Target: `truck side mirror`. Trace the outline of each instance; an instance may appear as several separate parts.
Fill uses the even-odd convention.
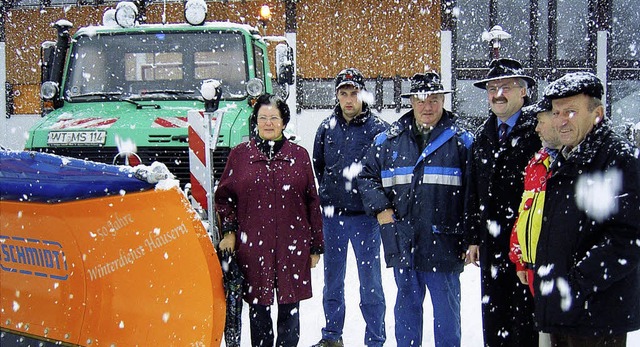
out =
[[[53,63],[53,56],[55,48],[55,41],[44,41],[41,46],[40,57],[41,55],[41,84],[47,81],[51,81],[51,67]]]
[[[64,19],[61,19],[50,26],[56,29],[57,35],[57,42],[46,41],[41,44],[41,59],[42,63],[41,70],[41,96],[43,100],[42,108],[43,112],[43,116],[50,111],[63,105],[63,101],[60,95],[60,88],[62,81],[67,51],[70,45],[70,35],[69,30],[73,27],[72,23]]]
[[[285,84],[290,85],[294,85],[294,55],[293,48],[286,44],[281,43],[276,46],[276,64],[277,80],[278,84],[284,85]]]

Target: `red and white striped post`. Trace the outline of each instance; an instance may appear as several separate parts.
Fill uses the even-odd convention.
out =
[[[213,173],[212,153],[216,148],[223,116],[224,112],[216,110],[222,93],[218,88],[219,84],[214,86],[213,97],[210,99],[207,97],[212,95],[211,91],[204,91],[205,83],[210,83],[204,80],[202,94],[205,99],[205,111],[195,110],[188,111],[187,118],[189,125],[188,131],[189,147],[189,161],[190,171],[191,193],[194,199],[207,214],[207,218],[209,225],[209,229],[214,245],[217,245],[219,238],[217,230],[217,222],[215,216],[213,197],[214,180]]]

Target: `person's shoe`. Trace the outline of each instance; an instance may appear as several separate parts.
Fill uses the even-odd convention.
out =
[[[343,341],[341,337],[337,340],[331,340],[322,338],[318,343],[310,347],[344,347]]]

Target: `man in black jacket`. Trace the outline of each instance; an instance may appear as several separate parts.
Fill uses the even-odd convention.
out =
[[[640,197],[640,162],[637,148],[612,131],[609,119],[605,116],[602,102],[603,86],[599,79],[591,73],[578,72],[567,74],[545,88],[545,97],[552,100],[554,124],[558,131],[563,148],[552,166],[552,176],[548,179],[542,227],[537,252],[534,283],[536,320],[540,329],[551,334],[552,344],[556,346],[626,346],[627,332],[640,329]]]
[[[521,284],[516,275],[515,265],[509,261],[510,236],[524,188],[524,170],[528,162],[541,147],[541,142],[535,131],[536,115],[521,111],[522,107],[529,104],[528,88],[535,84],[535,80],[525,75],[522,66],[518,61],[503,58],[491,61],[487,78],[473,84],[477,87],[486,90],[491,111],[489,117],[476,134],[473,153],[473,177],[471,181],[475,183],[469,201],[469,217],[466,241],[469,246],[466,262],[481,266],[482,311],[484,344],[489,347],[504,346],[538,346],[538,334],[535,330],[533,316],[533,300],[529,294],[527,286]]]

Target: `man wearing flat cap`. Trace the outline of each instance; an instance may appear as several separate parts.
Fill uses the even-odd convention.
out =
[[[640,163],[637,149],[613,131],[602,103],[603,85],[594,74],[586,72],[568,73],[545,88],[545,97],[552,100],[553,123],[558,132],[562,150],[551,167],[552,174],[548,179],[543,219],[534,268],[535,315],[539,329],[550,334],[553,346],[626,346],[627,333],[640,328]]]
[[[445,90],[436,72],[415,74],[411,79],[411,92],[401,95],[411,99],[412,110],[405,114],[384,133],[380,134],[364,160],[363,169],[358,179],[365,208],[369,214],[377,217],[380,226],[386,264],[393,268],[397,289],[397,296],[394,311],[397,346],[421,345],[423,332],[423,303],[427,289],[430,295],[434,314],[434,333],[436,346],[460,346],[461,330],[460,307],[460,284],[459,275],[464,266],[463,223],[470,169],[472,135],[455,125],[455,115],[444,109],[444,98],[451,90]]]
[[[469,199],[468,221],[465,241],[469,246],[466,261],[481,267],[482,312],[484,345],[489,347],[502,346],[538,346],[538,333],[535,329],[533,315],[533,300],[526,285],[520,283],[515,266],[509,259],[510,237],[524,189],[524,171],[528,162],[541,147],[541,142],[535,131],[536,115],[532,112],[523,112],[522,107],[529,104],[528,88],[535,84],[535,80],[525,75],[524,70],[518,61],[506,58],[492,60],[486,78],[473,84],[477,87],[486,90],[490,109],[489,117],[477,131],[474,143],[472,193]]]

